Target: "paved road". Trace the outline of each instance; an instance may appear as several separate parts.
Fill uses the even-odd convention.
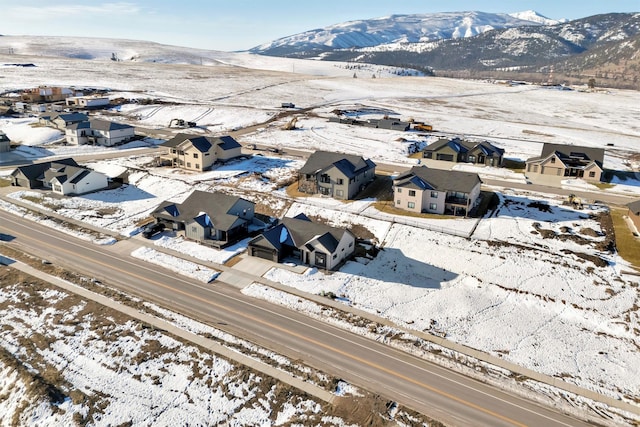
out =
[[[108,284],[185,314],[205,321],[229,332],[294,359],[301,359],[310,365],[451,425],[470,426],[586,426],[587,424],[507,393],[389,347],[278,306],[244,296],[236,289],[218,282],[206,285],[180,276],[122,254],[117,245],[104,247],[95,246],[0,210],[0,231],[17,237],[9,244],[21,246],[29,252],[45,257],[57,264],[89,275],[107,279]]]

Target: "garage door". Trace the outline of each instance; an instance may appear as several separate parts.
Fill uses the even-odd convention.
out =
[[[277,262],[277,259],[274,259],[275,255],[273,251],[269,249],[267,249],[256,247],[251,247],[251,256],[257,257],[265,259],[272,261]]]

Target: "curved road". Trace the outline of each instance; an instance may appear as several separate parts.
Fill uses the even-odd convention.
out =
[[[369,339],[312,319],[294,311],[245,296],[236,289],[218,282],[206,285],[122,254],[118,245],[127,245],[124,241],[108,247],[96,246],[0,210],[0,232],[16,236],[10,245],[17,245],[34,254],[45,257],[56,264],[96,277],[107,278],[108,284],[191,317],[198,318],[229,332],[294,359],[300,359],[308,364],[450,425],[471,426],[587,426],[588,424],[464,376]]]

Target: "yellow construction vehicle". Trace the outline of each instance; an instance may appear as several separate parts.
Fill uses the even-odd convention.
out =
[[[288,122],[288,123],[283,126],[283,130],[292,130],[296,129],[297,117],[295,117]]]
[[[577,196],[574,194],[570,194],[568,197],[568,203],[572,205],[575,208],[579,209],[583,209],[583,204],[581,198]]]

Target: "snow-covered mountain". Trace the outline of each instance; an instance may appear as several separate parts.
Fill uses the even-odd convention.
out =
[[[336,49],[362,48],[392,43],[407,43],[426,42],[445,39],[471,37],[490,30],[533,25],[549,25],[561,22],[549,19],[533,11],[528,11],[514,14],[490,13],[475,11],[424,14],[396,15],[372,19],[346,22],[289,36],[252,48],[250,52],[278,56],[308,56]]]

